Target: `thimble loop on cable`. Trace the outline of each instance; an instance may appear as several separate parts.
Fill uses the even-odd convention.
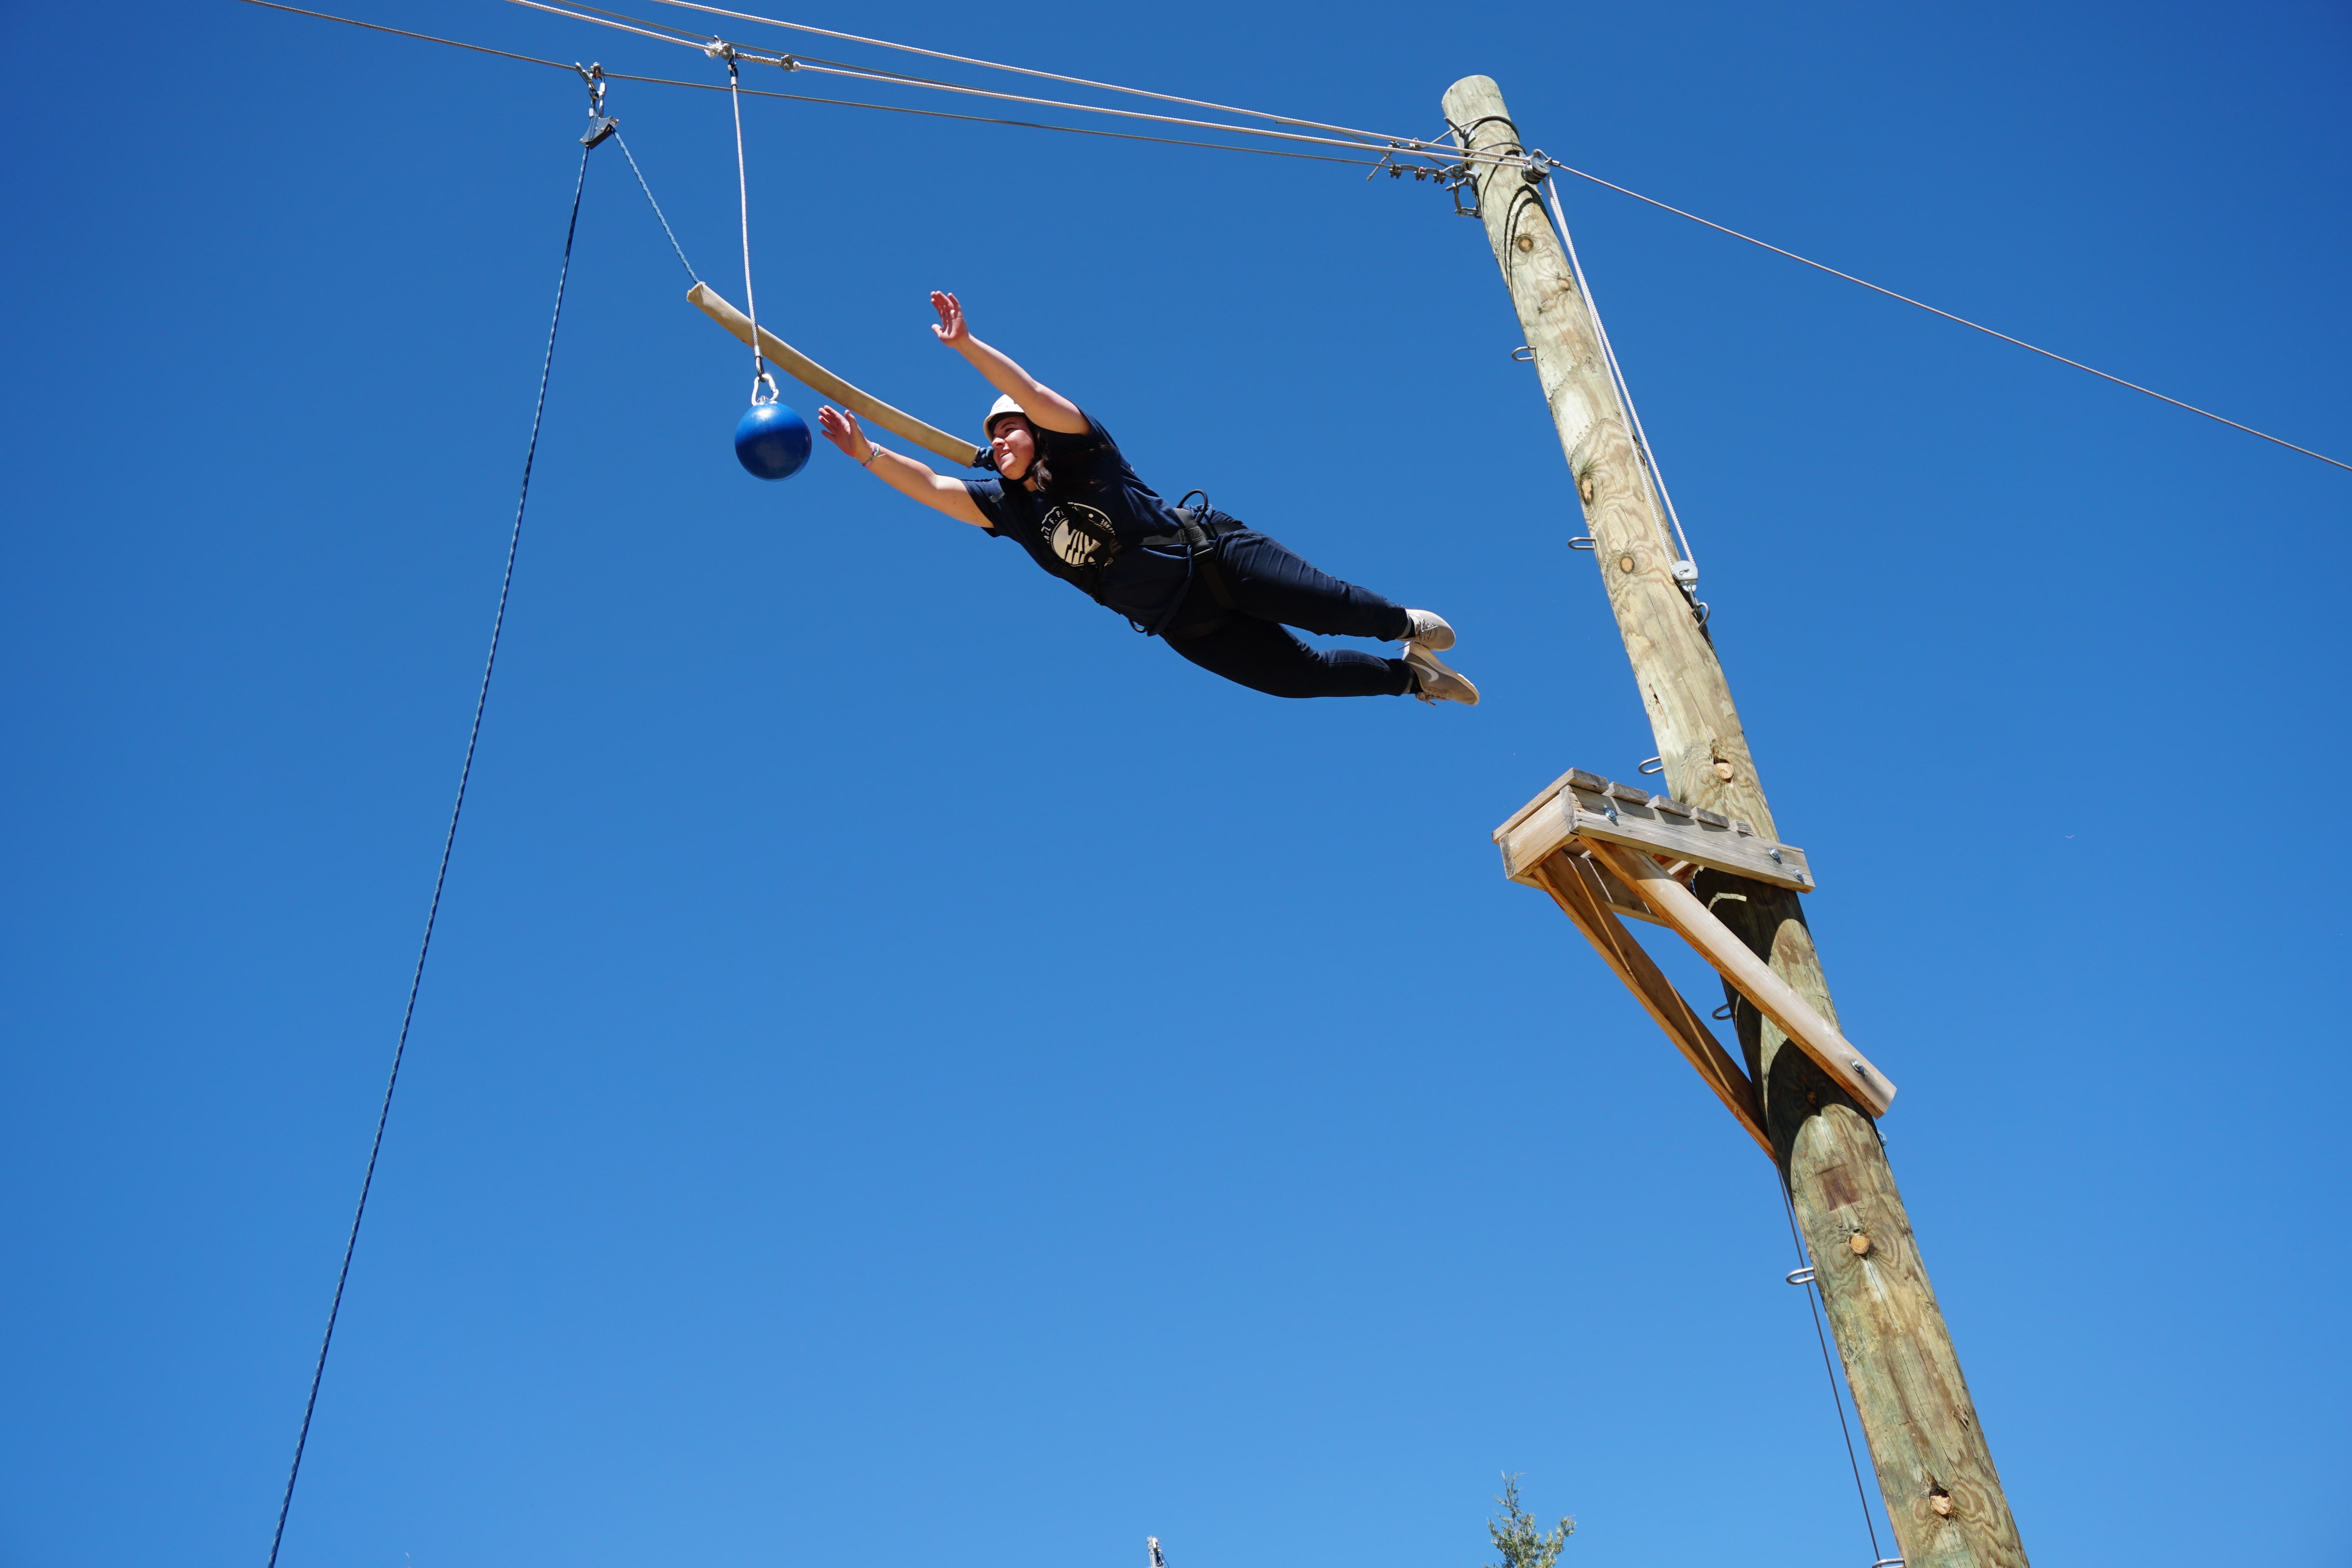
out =
[[[754,407],[781,402],[781,394],[772,374],[762,366],[757,374],[751,399],[751,404]]]

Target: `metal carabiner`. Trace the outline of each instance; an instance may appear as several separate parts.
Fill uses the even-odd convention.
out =
[[[583,148],[593,149],[618,130],[618,120],[604,113],[604,101],[607,86],[601,63],[593,62],[584,68],[574,62],[574,68],[582,77],[588,89],[591,103],[589,125],[580,139]]]

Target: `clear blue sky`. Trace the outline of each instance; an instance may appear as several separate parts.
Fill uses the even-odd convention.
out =
[[[596,154],[503,658],[404,1079],[286,1550],[288,1564],[1135,1568],[1152,1531],[1179,1568],[1474,1568],[1498,1471],[1581,1523],[1565,1564],[1864,1565],[1868,1552],[1769,1169],[1544,900],[1501,879],[1488,829],[1569,764],[1626,775],[1652,749],[1545,414],[1484,238],[1434,191],[1320,166],[765,102],[748,112],[762,313],[809,351],[943,425],[973,426],[986,390],[926,332],[925,289],[959,288],[978,326],[1101,417],[1161,489],[1197,487],[1333,571],[1452,617],[1484,707],[1276,702],[1196,671],[983,537],[915,510],[825,448],[787,485],[751,480],[730,454],[746,356],[682,301],[684,278],[614,151]],[[564,74],[211,0],[198,5],[10,6],[5,342],[5,1232],[0,1562],[258,1568],[390,1051],[492,608],[584,105]],[[2347,1563],[2344,984],[2345,571],[2352,479],[1586,185],[1570,218],[1697,545],[1717,637],[1781,826],[1822,877],[1811,910],[1847,1027],[1903,1085],[1890,1149],[2027,1544],[2042,1563]],[[1531,141],[1592,171],[2322,449],[2352,457],[2346,274],[2352,22],[2340,5],[1542,9],[1035,4],[881,4],[806,19],[1169,90],[1425,135],[1457,76],[1495,74]],[[725,100],[624,83],[612,101],[698,268],[739,289]],[[705,59],[485,0],[334,0],[326,7],[530,53],[712,80]]]

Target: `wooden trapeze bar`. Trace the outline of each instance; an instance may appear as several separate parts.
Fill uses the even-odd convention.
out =
[[[862,417],[962,467],[971,467],[977,462],[980,449],[867,394],[809,359],[763,326],[759,329],[759,350],[775,368]],[[686,298],[748,346],[752,341],[752,328],[749,319],[703,282],[696,282]]]
[[[1748,1134],[1770,1155],[1756,1087],[1621,921],[1621,916],[1663,926],[1681,936],[1740,994],[1874,1117],[1885,1114],[1897,1090],[1839,1031],[1707,910],[1684,881],[1702,867],[1803,892],[1815,887],[1802,850],[1760,838],[1748,825],[1573,768],[1494,831],[1509,879],[1549,893]]]

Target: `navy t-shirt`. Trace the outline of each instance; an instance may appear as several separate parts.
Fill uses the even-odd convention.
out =
[[[1034,491],[995,477],[964,482],[992,535],[1014,540],[1045,569],[1145,626],[1157,626],[1184,591],[1190,565],[1182,547],[1145,549],[1142,539],[1178,532],[1182,525],[1173,508],[1140,479],[1103,426],[1089,416],[1085,434],[1064,434],[1034,426],[1039,459],[1051,476],[1050,489]]]

